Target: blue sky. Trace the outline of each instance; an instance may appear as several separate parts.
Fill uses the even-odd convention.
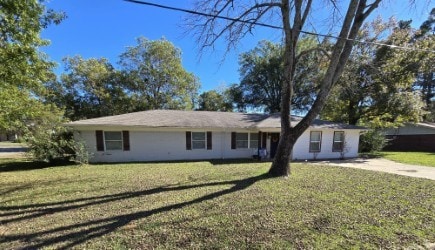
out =
[[[182,26],[182,19],[186,16],[182,13],[135,4],[120,0],[51,0],[48,4],[49,8],[66,12],[68,18],[59,25],[50,26],[42,32],[42,37],[51,41],[50,46],[44,47],[43,51],[48,54],[51,59],[58,62],[59,66],[56,72],[63,73],[62,57],[80,55],[85,58],[97,58],[104,57],[109,59],[112,64],[116,64],[119,56],[127,46],[132,46],[136,44],[136,38],[142,36],[154,40],[164,37],[182,50],[182,61],[186,70],[193,73],[199,77],[202,85],[202,91],[214,89],[239,81],[238,64],[238,55],[251,49],[261,40],[270,40],[278,43],[281,38],[281,32],[264,28],[257,30],[243,40],[238,48],[224,57],[225,43],[221,41],[217,43],[213,52],[204,53],[199,58],[199,51],[194,38],[189,35],[183,35],[185,30]],[[395,15],[399,19],[413,19],[413,25],[418,26],[426,19],[432,6],[424,0],[417,0],[417,6],[411,7],[406,0],[387,0],[371,17],[380,15],[385,18]],[[184,8],[191,8],[190,1],[180,0],[165,0],[152,2]]]

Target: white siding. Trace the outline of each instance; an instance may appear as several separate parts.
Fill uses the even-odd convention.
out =
[[[324,159],[338,159],[342,157],[342,154],[339,152],[333,152],[332,149],[334,131],[345,131],[345,147],[343,155],[346,158],[353,158],[358,156],[359,130],[346,130],[316,129],[308,129],[299,137],[295,145],[293,150],[293,154],[292,158],[295,160],[301,160]],[[321,152],[315,153],[309,152],[310,132],[313,131],[322,131],[321,146]]]
[[[115,150],[111,151],[96,151],[96,140],[95,131],[82,131],[76,134],[76,139],[85,141],[88,149],[93,155],[91,159],[92,162],[118,162],[141,161],[160,161],[183,160],[216,159],[239,158],[247,158],[252,157],[253,149],[231,149],[231,132],[217,131],[212,131],[212,150],[202,149],[198,149],[186,150],[186,130],[182,131],[130,131],[130,151]],[[193,132],[206,132],[206,130],[190,130]],[[118,131],[115,129],[111,128],[110,131]]]
[[[75,133],[75,138],[85,142],[89,151],[93,155],[90,162],[118,162],[141,161],[160,161],[183,160],[218,159],[245,158],[251,158],[253,154],[256,154],[257,149],[231,149],[231,132],[250,132],[245,130],[212,131],[212,150],[200,149],[186,150],[186,130],[178,129],[168,129],[165,131],[153,129],[143,130],[135,129],[131,130],[124,128],[103,128],[100,130],[113,131],[129,130],[130,142],[130,151],[115,150],[111,151],[96,151],[96,141],[95,130],[84,130]],[[314,129],[311,131],[322,131],[321,151],[315,155],[309,152],[310,129],[303,133],[297,141],[293,150],[293,159],[297,160],[326,159],[341,158],[340,152],[332,152],[332,146],[334,131],[345,131],[345,149],[344,158],[358,157],[359,130],[348,130]],[[270,138],[268,138],[267,143],[268,152],[270,153]],[[188,130],[194,132],[205,132],[211,130]],[[258,131],[249,131],[256,133]]]

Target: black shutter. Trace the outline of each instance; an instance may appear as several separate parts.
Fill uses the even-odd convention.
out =
[[[232,132],[231,135],[231,149],[236,149],[236,132]]]
[[[267,134],[268,133],[264,132],[262,134],[262,143],[261,147],[264,148],[268,147],[266,146],[267,142],[266,144],[267,140]]]
[[[207,150],[212,150],[212,133],[211,131],[207,131]]]
[[[97,151],[104,151],[104,146],[103,131],[101,130],[97,130],[96,133],[96,141]]]
[[[191,140],[191,133],[190,131],[186,131],[186,150],[190,150],[192,149]]]
[[[123,139],[123,150],[126,151],[130,151],[130,146],[129,135],[129,131],[122,131]]]

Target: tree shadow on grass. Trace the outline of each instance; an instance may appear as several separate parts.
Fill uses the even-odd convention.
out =
[[[78,209],[89,206],[96,205],[102,205],[111,202],[134,198],[154,194],[173,191],[185,190],[203,187],[226,185],[233,185],[232,187],[209,194],[203,196],[192,200],[148,210],[131,213],[64,226],[32,233],[15,234],[5,235],[0,239],[0,243],[16,241],[27,242],[22,248],[38,249],[64,243],[62,246],[56,246],[56,248],[63,249],[67,249],[87,241],[110,233],[124,226],[133,221],[146,218],[153,215],[183,208],[198,203],[243,190],[251,186],[256,182],[271,177],[267,174],[260,175],[239,180],[217,182],[171,187],[169,186],[134,192],[127,192],[111,195],[97,196],[59,202],[19,206],[8,206],[0,207],[0,211],[9,211],[3,216],[18,216],[24,212],[30,214],[20,217],[10,218],[0,221],[0,224],[7,225],[8,223],[31,219],[55,213]],[[45,237],[50,234],[57,234],[57,235]],[[82,202],[82,204],[75,204]]]
[[[5,161],[0,161],[0,173],[3,172],[23,171],[30,170],[34,170],[47,168],[52,167],[59,167],[64,166],[77,165],[76,163],[69,161],[62,161],[51,163],[35,161],[28,161],[26,160],[22,161],[18,161],[15,159],[10,159],[10,162],[9,160]]]

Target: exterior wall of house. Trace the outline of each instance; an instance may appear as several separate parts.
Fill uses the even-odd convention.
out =
[[[119,162],[142,161],[160,161],[183,160],[218,159],[243,158],[250,158],[254,153],[254,149],[231,149],[231,132],[237,131],[212,131],[212,150],[202,149],[198,149],[186,150],[186,130],[180,130],[176,131],[172,130],[165,131],[147,130],[143,131],[139,130],[129,130],[130,144],[130,151],[117,150],[97,151],[95,130],[86,130],[75,133],[76,140],[81,140],[85,142],[88,149],[92,155],[91,162]],[[121,131],[127,129],[117,129],[109,128],[105,131]],[[205,132],[208,130],[188,130],[192,132]],[[241,132],[249,132],[247,131],[238,131]]]
[[[360,130],[342,130],[338,129],[334,130],[330,129],[308,129],[299,137],[294,147],[293,152],[292,158],[295,160],[304,160],[327,159],[354,158],[358,156],[358,152],[359,136]],[[320,152],[314,153],[309,151],[310,137],[310,131],[318,131],[322,132],[321,141],[321,148]],[[334,131],[344,131],[345,136],[345,141],[344,148],[343,152],[333,152],[332,148],[333,142]]]
[[[231,149],[231,132],[247,132],[258,133],[258,131],[238,130],[217,131],[204,129],[204,130],[169,129],[162,131],[162,129],[132,129],[107,127],[100,129],[106,131],[118,131],[129,130],[130,151],[117,150],[97,151],[95,130],[87,129],[76,131],[75,136],[76,140],[84,141],[89,151],[92,155],[91,162],[128,162],[186,160],[219,159],[250,158],[257,153],[257,149]],[[335,158],[350,158],[358,156],[359,130],[350,130],[312,129],[306,131],[297,141],[294,148],[292,156],[294,160],[332,159]],[[201,132],[212,131],[212,150],[198,149],[186,150],[186,131],[197,132]],[[334,131],[345,131],[345,148],[343,156],[340,152],[333,152],[332,148]],[[321,151],[316,154],[309,152],[310,136],[310,131],[322,131],[321,147]],[[270,154],[270,137],[267,140],[267,150]]]

